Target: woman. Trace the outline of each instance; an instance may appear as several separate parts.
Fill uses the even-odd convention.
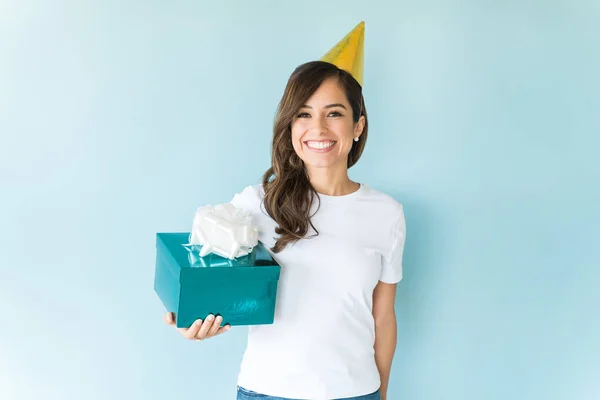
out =
[[[290,77],[276,115],[272,145],[272,165],[263,176],[262,184],[248,187],[233,197],[232,203],[251,212],[254,222],[259,228],[259,239],[282,266],[274,324],[250,326],[248,343],[238,379],[238,400],[261,399],[385,399],[396,340],[396,322],[394,306],[396,284],[402,277],[402,257],[405,233],[405,222],[402,205],[389,196],[366,185],[349,180],[348,171],[360,158],[367,138],[368,126],[361,85],[351,74],[328,62],[314,61],[299,66]],[[180,331],[186,338],[200,340],[220,334],[230,327],[221,327],[221,318],[210,316],[203,322]],[[173,315],[167,314],[165,321],[174,324]]]

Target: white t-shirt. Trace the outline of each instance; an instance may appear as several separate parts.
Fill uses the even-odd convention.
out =
[[[274,324],[250,326],[247,345],[238,379],[238,385],[266,395],[298,399],[324,400],[365,395],[376,391],[380,386],[380,378],[374,357],[375,332],[372,311],[373,290],[380,280],[386,283],[398,283],[402,277],[402,259],[406,228],[402,205],[390,196],[361,183],[361,188],[351,194],[340,196],[320,195],[320,209],[311,219],[320,235],[290,244],[280,253],[269,252],[281,266]],[[277,224],[266,212],[262,203],[264,192],[261,185],[253,185],[235,195],[230,202],[249,211],[259,231],[259,240],[268,248],[273,247],[278,236],[274,231]],[[313,204],[312,215],[319,205],[317,199]],[[309,236],[316,233],[309,227]]]

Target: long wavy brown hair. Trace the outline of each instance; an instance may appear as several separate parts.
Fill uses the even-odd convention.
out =
[[[366,143],[368,128],[367,116],[361,85],[347,72],[330,63],[319,61],[311,61],[297,67],[290,76],[278,107],[274,122],[271,157],[271,167],[263,174],[262,181],[265,194],[263,202],[266,212],[277,222],[278,226],[275,231],[279,236],[272,251],[279,254],[287,245],[306,237],[311,226],[318,236],[318,232],[312,223],[310,212],[315,194],[318,199],[318,194],[311,184],[304,163],[296,153],[292,145],[291,126],[294,117],[300,109],[325,80],[332,77],[337,78],[339,85],[344,91],[352,110],[354,124],[358,122],[361,115],[365,115],[365,124],[359,142],[354,142],[348,156],[347,167],[352,167],[359,159]]]

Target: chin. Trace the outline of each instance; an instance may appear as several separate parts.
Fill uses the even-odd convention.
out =
[[[337,164],[337,160],[305,160],[305,165],[306,165],[313,168],[327,168],[335,166]]]

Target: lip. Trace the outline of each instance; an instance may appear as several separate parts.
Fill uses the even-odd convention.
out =
[[[307,149],[311,151],[311,152],[322,153],[326,153],[330,151],[337,145],[337,141],[333,140],[309,140],[303,142]],[[321,149],[317,149],[313,148],[308,145],[308,142],[321,142],[319,143],[326,142],[333,142],[333,145],[327,148]]]

